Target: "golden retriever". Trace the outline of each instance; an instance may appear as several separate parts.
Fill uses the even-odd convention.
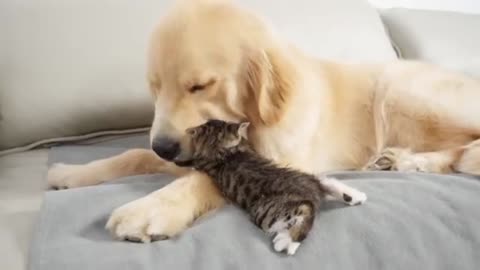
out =
[[[178,168],[170,162],[179,152],[179,138],[187,128],[198,125],[209,119],[219,119],[231,121],[249,121],[252,127],[249,134],[258,152],[282,164],[289,164],[310,173],[330,170],[359,169],[418,171],[441,173],[456,171],[480,174],[480,144],[475,143],[480,136],[480,83],[471,78],[419,62],[399,61],[382,64],[345,64],[314,59],[278,39],[261,19],[225,0],[201,0],[177,4],[157,27],[152,36],[149,55],[148,78],[155,107],[155,115],[150,135],[152,150],[134,149],[113,157],[81,165],[57,164],[49,170],[48,179],[51,186],[70,188],[97,184],[128,175],[165,172],[177,175],[178,179],[165,187],[114,210],[106,226],[119,239],[147,242],[175,235],[185,229],[198,217],[223,205],[224,200],[209,178],[197,172]]]

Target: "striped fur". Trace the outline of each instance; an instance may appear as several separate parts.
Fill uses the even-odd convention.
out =
[[[294,254],[300,244],[307,236],[313,225],[315,214],[322,200],[329,195],[350,203],[355,195],[346,193],[339,189],[332,188],[331,179],[327,181],[316,176],[289,168],[279,166],[257,154],[247,140],[246,131],[248,124],[229,123],[218,120],[210,120],[205,124],[187,130],[184,140],[183,151],[175,161],[178,166],[190,166],[209,175],[214,181],[224,196],[244,209],[249,213],[253,222],[264,231],[276,235],[273,239],[275,251],[285,251],[290,255]]]

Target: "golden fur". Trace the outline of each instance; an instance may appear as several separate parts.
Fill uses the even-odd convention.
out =
[[[223,0],[204,0],[177,5],[161,22],[152,36],[149,58],[148,78],[156,110],[150,138],[162,135],[177,138],[188,128],[202,123],[210,118],[232,121],[248,121],[252,123],[250,135],[258,152],[281,163],[287,163],[305,171],[316,172],[338,169],[361,169],[376,161],[393,163],[392,169],[437,172],[461,171],[480,174],[480,149],[474,141],[480,137],[480,83],[470,78],[420,62],[402,61],[372,65],[363,64],[351,65],[314,59],[278,40],[271,30],[256,16]],[[180,233],[197,217],[219,207],[225,202],[207,177],[197,172],[186,171],[158,158],[152,151],[135,149],[114,157],[82,165],[56,165],[49,172],[49,183],[53,186],[68,188],[96,184],[123,176],[148,173],[167,172],[178,175],[179,179],[162,189],[116,209],[106,227],[118,238],[139,240],[147,242],[160,236],[170,236]]]

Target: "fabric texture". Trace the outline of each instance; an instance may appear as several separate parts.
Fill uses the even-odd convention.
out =
[[[0,265],[0,269],[5,270],[18,270],[25,269],[32,233],[38,218],[38,215],[46,186],[45,176],[47,169],[48,150],[42,149],[0,157],[0,252],[1,256]]]
[[[42,140],[20,147],[13,148],[6,150],[0,151],[0,157],[6,155],[14,153],[18,153],[37,148],[38,147],[50,147],[55,145],[71,143],[76,144],[91,144],[98,141],[102,141],[109,140],[130,134],[134,134],[143,133],[150,130],[150,126],[146,128],[142,128],[121,130],[103,131],[91,133],[83,135],[76,136],[62,137]]]
[[[159,19],[173,1],[161,0],[129,1],[88,0],[76,1],[50,0],[41,1],[27,0],[0,0],[0,32],[2,33],[0,51],[0,150],[52,138],[80,135],[98,131],[143,127],[151,123],[153,111],[146,80],[146,51],[149,35]],[[314,55],[329,58],[378,61],[388,60],[394,57],[377,12],[362,0],[313,1],[305,0],[296,1],[294,10],[289,0],[270,1],[266,0],[237,0],[240,4],[267,18],[283,37]]]
[[[37,227],[39,213],[47,185],[45,177],[47,173],[49,156],[49,151],[45,149],[24,152],[0,156],[0,252],[2,256],[0,262],[0,270],[21,270],[26,269],[28,253],[33,230]],[[106,151],[100,151],[103,155],[86,154],[82,156],[85,151],[78,151],[79,155],[73,154],[72,162],[86,162],[95,158],[104,158],[125,151],[127,147],[148,148],[148,137],[143,134],[126,136],[119,138],[101,137],[102,141],[98,138],[77,142],[85,145],[92,144]],[[66,156],[63,161],[68,162],[69,160]],[[78,145],[72,147],[83,147]]]
[[[381,16],[384,23],[388,29],[393,42],[399,49],[403,58],[408,59],[414,59],[426,61],[435,64],[480,78],[480,30],[480,15],[456,13],[457,12],[432,11],[412,10],[399,8],[397,9],[389,9],[381,11]]]
[[[326,203],[319,212],[311,233],[293,258],[273,252],[269,238],[252,224],[244,212],[230,205],[197,221],[192,227],[174,239],[146,244],[115,241],[104,228],[110,213],[117,207],[151,192],[169,183],[174,178],[164,175],[157,175],[128,177],[112,184],[68,190],[47,192],[30,252],[29,270],[84,269],[281,269],[427,269],[437,270],[448,269],[472,270],[480,268],[480,246],[480,211],[476,211],[479,203],[480,181],[472,177],[418,174],[345,172],[332,175],[367,193],[368,201],[363,206],[347,207],[340,203]],[[116,145],[60,147],[50,151],[49,163],[64,161],[72,163],[80,163],[118,153],[125,149]],[[126,141],[125,146],[134,143],[141,147],[140,141]]]

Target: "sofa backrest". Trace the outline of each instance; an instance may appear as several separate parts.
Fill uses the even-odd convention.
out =
[[[402,57],[406,59],[416,59],[425,61],[480,78],[480,15],[466,14],[453,12],[437,11],[428,11],[404,9],[403,8],[383,10],[381,13],[383,22],[387,28],[392,40]]]
[[[152,108],[146,82],[145,67],[146,48],[149,34],[171,1],[163,0],[145,0],[141,1],[123,0],[75,0],[71,1],[57,0],[0,0],[0,116],[0,150],[26,144],[45,139],[84,134],[96,131],[125,129],[150,125],[152,117]],[[295,0],[238,0],[241,4],[251,8],[271,21],[281,35],[315,55],[330,58],[357,60],[380,61],[394,59],[394,55],[377,12],[363,0]]]

